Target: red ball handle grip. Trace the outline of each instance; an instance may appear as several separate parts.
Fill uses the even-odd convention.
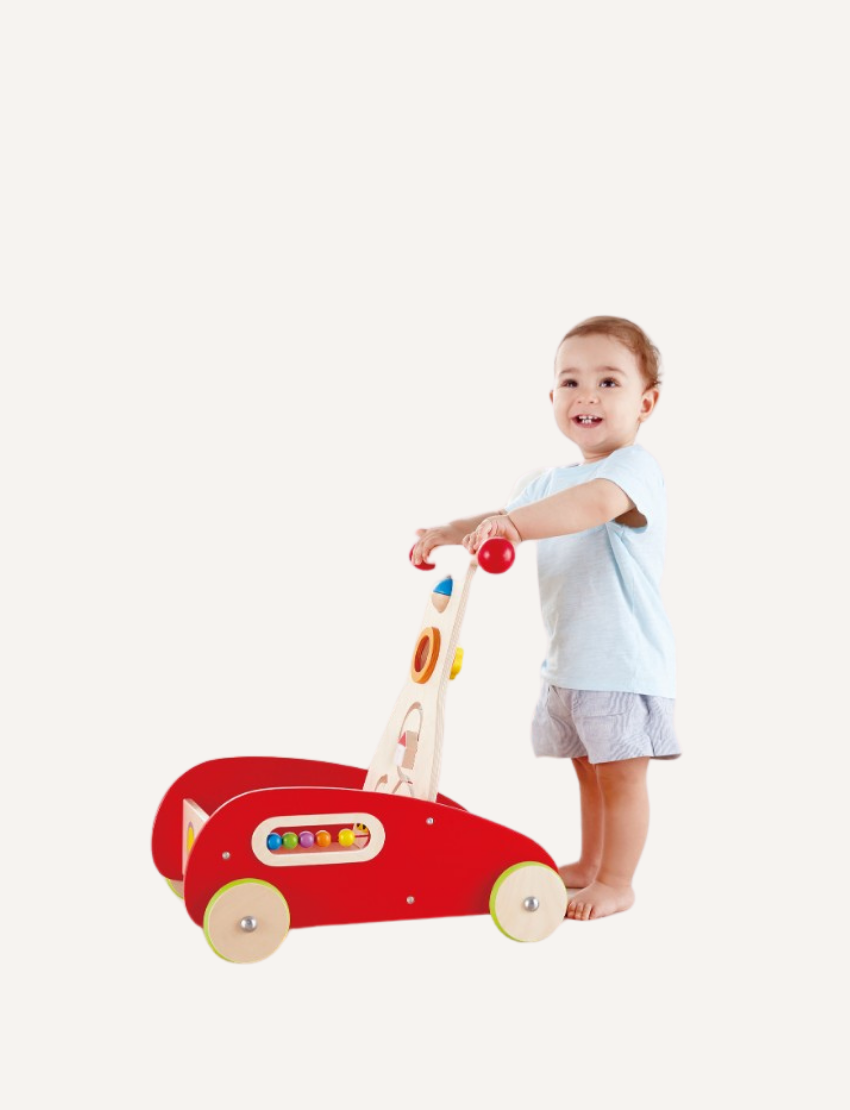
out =
[[[479,567],[489,573],[494,574],[501,574],[508,570],[513,564],[516,554],[515,546],[508,539],[496,537],[483,542],[476,555]],[[413,546],[409,553],[409,558],[412,564],[419,570],[435,570],[435,564],[424,562],[417,564],[413,563]]]
[[[409,558],[412,564],[416,569],[423,570],[431,570],[435,569],[435,564],[424,562],[417,564],[413,562],[413,552],[415,545],[410,549]]]
[[[492,574],[501,574],[508,570],[512,565],[515,559],[516,551],[514,544],[502,537],[495,537],[485,541],[477,551],[476,556],[479,566],[485,571]]]

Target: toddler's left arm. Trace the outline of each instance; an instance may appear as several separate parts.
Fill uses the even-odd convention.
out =
[[[590,529],[616,519],[635,509],[634,503],[616,483],[602,477],[559,492],[541,500],[521,507],[507,514],[485,519],[476,530],[465,537],[462,543],[473,555],[485,540],[499,536],[514,542],[571,534]]]

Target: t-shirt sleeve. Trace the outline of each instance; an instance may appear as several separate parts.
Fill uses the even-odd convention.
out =
[[[602,462],[594,476],[612,481],[624,491],[647,521],[647,527],[653,523],[663,508],[666,496],[664,482],[660,468],[652,455],[642,448],[633,445],[614,452]]]

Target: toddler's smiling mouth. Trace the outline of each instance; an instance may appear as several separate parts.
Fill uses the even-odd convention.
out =
[[[601,422],[602,418],[597,416],[581,414],[572,418],[574,423],[580,426],[593,426]]]

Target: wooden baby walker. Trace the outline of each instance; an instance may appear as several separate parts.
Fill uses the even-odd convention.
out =
[[[549,936],[564,918],[568,893],[551,857],[529,837],[473,814],[438,791],[446,690],[460,670],[463,654],[457,640],[476,566],[498,574],[514,562],[514,546],[502,538],[483,543],[459,590],[448,575],[431,591],[404,685],[368,770],[335,763],[293,758],[239,757],[207,761],[186,772],[168,789],[155,818],[152,843],[154,862],[217,954],[232,963],[254,962],[273,954],[292,927],[490,913],[498,928],[512,940],[537,941]]]

